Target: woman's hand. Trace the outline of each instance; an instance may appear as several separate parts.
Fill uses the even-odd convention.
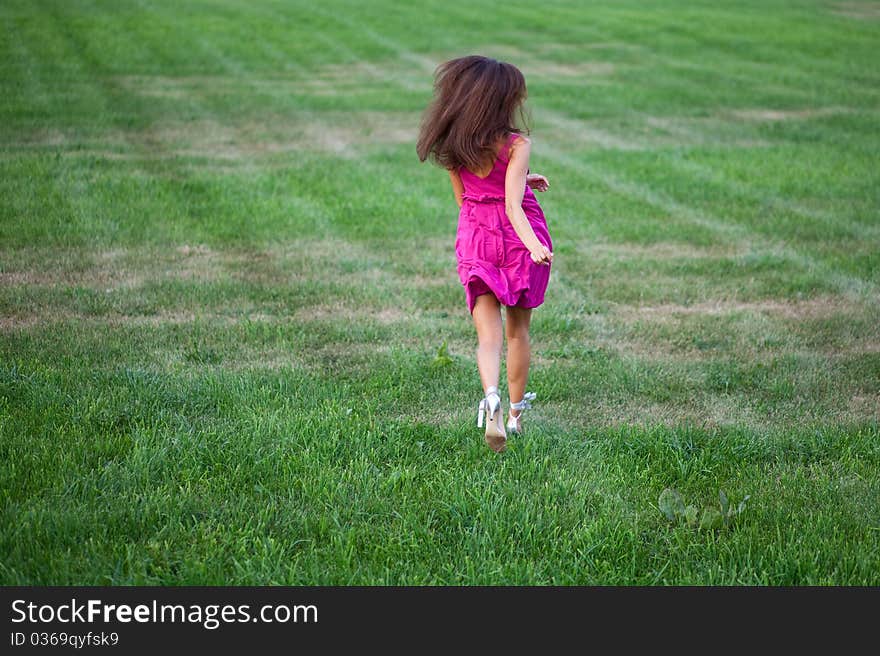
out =
[[[540,243],[539,246],[532,250],[530,250],[530,255],[533,261],[537,264],[549,266],[552,262],[553,258],[553,254],[547,247]]]
[[[533,189],[541,192],[546,191],[549,187],[549,182],[545,176],[538,174],[528,174],[526,177],[526,184]]]

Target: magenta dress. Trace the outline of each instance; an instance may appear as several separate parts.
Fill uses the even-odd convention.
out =
[[[489,175],[482,179],[464,167],[458,170],[464,189],[455,245],[458,275],[465,290],[469,311],[473,314],[476,298],[482,294],[491,293],[505,306],[532,308],[542,305],[549,280],[550,266],[533,263],[527,248],[520,239],[507,216],[505,208],[505,179],[511,145],[519,135],[512,133],[499,152]],[[552,244],[543,212],[531,188],[526,185],[522,204],[523,210],[539,241],[552,251]]]

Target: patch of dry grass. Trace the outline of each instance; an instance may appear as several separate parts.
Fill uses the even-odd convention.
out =
[[[867,0],[860,2],[839,2],[831,4],[830,8],[832,13],[837,15],[860,20],[876,20],[880,19],[880,2]]]
[[[802,120],[812,118],[854,113],[853,109],[846,107],[821,107],[819,108],[807,108],[796,110],[787,110],[764,108],[729,110],[729,115],[735,118],[750,121],[779,121]]]
[[[398,112],[363,111],[308,113],[223,122],[213,118],[185,121],[169,119],[145,129],[124,131],[110,130],[85,140],[78,133],[59,130],[39,130],[23,135],[14,147],[65,149],[81,154],[114,160],[150,160],[174,158],[198,158],[230,163],[244,163],[265,157],[298,152],[314,152],[349,159],[357,157],[364,149],[415,142],[419,119],[418,113]]]
[[[687,315],[716,316],[743,312],[754,313],[762,313],[799,319],[834,316],[843,312],[852,314],[859,311],[862,306],[850,299],[838,296],[824,296],[810,299],[781,301],[772,299],[757,301],[739,301],[731,299],[703,302],[686,305],[670,303],[659,305],[616,305],[618,315],[625,318],[649,318],[654,321],[664,321]]]

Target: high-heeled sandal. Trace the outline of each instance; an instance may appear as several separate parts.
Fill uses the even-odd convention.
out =
[[[500,453],[506,449],[506,433],[504,428],[501,407],[501,401],[497,387],[493,386],[487,389],[485,397],[481,400],[479,405],[477,427],[482,427],[485,421],[485,441],[493,451]]]
[[[518,414],[514,416],[509,413],[506,428],[511,433],[522,433],[521,419],[522,411],[532,408],[531,403],[536,397],[536,393],[532,392],[526,392],[521,401],[514,403],[510,403],[510,410],[519,410]]]

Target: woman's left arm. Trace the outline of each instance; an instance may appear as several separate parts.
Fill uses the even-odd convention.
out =
[[[517,235],[529,251],[532,259],[536,264],[549,265],[553,259],[553,254],[537,237],[522,207],[524,192],[526,185],[531,143],[527,138],[520,136],[512,144],[505,180],[505,206],[506,214]]]
[[[448,170],[455,199],[458,206],[461,207],[463,202],[462,197],[464,192],[464,188],[459,173],[454,170]]]

